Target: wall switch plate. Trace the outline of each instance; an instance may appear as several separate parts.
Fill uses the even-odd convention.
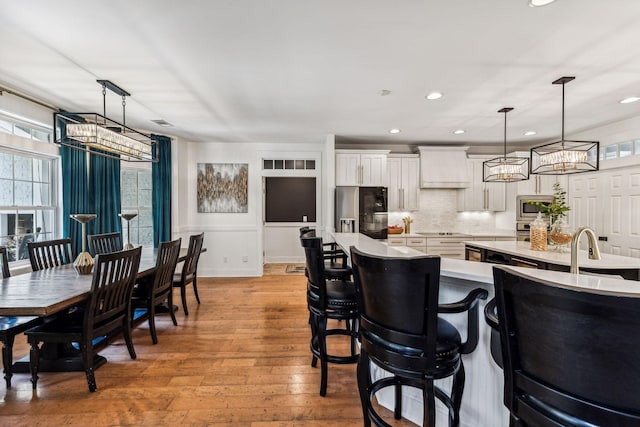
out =
[[[302,218],[302,222],[308,222],[308,216],[306,215],[305,214]]]

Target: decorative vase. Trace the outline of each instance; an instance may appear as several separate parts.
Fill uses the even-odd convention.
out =
[[[81,223],[82,229],[82,252],[77,257],[73,264],[76,271],[80,274],[91,274],[94,264],[94,260],[90,253],[86,251],[86,243],[87,239],[86,230],[86,223],[96,218],[98,216],[94,214],[73,214],[69,217]]]
[[[562,253],[569,252],[569,245],[572,239],[572,234],[568,224],[563,217],[560,217],[552,223],[550,230],[549,237],[550,242],[555,245],[555,250]]]
[[[125,250],[133,249],[134,247],[135,246],[131,243],[130,234],[130,221],[138,215],[137,213],[122,213],[118,215],[127,222],[127,242],[124,247]]]

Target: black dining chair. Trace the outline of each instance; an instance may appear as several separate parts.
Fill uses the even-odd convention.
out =
[[[183,310],[185,315],[188,315],[186,291],[186,286],[192,284],[197,303],[200,304],[200,301],[197,288],[197,268],[199,259],[202,249],[204,236],[204,232],[199,234],[190,236],[187,253],[181,272],[174,274],[173,283],[173,287],[180,288],[181,297]]]
[[[71,239],[68,238],[37,242],[29,242],[28,247],[29,257],[31,265],[33,271],[37,271],[54,267],[71,263],[74,261],[71,245]]]
[[[137,283],[133,293],[132,302],[132,310],[145,310],[140,316],[145,316],[148,320],[150,332],[153,344],[158,344],[155,321],[156,307],[157,306],[166,302],[168,307],[173,307],[172,287],[174,274],[180,250],[181,238],[175,240],[168,242],[162,242],[158,252],[154,274],[146,277]],[[173,323],[177,327],[177,321],[173,309],[168,310]]]
[[[324,271],[328,279],[348,280],[352,280],[352,270],[348,263],[348,255],[334,242],[323,242],[323,254],[325,262]],[[299,237],[316,237],[316,230],[307,226],[299,228]]]
[[[499,330],[504,377],[504,403],[510,413],[510,426],[573,426],[588,427],[597,426],[636,427],[640,425],[640,364],[637,357],[640,352],[640,300],[637,296],[586,289],[573,288],[536,277],[536,273],[509,267],[493,267],[497,318],[488,317],[489,325]]]
[[[89,251],[92,256],[100,254],[104,254],[123,250],[123,243],[121,234],[118,231],[113,233],[108,233],[87,235]]]
[[[96,257],[91,287],[82,321],[78,322],[75,317],[60,316],[26,331],[28,341],[31,346],[30,355],[30,364],[33,389],[36,389],[41,351],[39,343],[78,343],[87,380],[89,391],[94,392],[97,388],[95,379],[93,362],[94,356],[93,340],[116,332],[122,331],[131,360],[136,358],[131,335],[131,297],[141,257],[141,246],[130,250],[99,255]]]
[[[305,252],[307,275],[307,303],[309,311],[309,321],[311,332],[310,348],[312,355],[312,367],[318,366],[316,361],[320,360],[321,374],[320,395],[325,397],[327,388],[328,368],[328,363],[343,364],[356,363],[358,359],[357,340],[357,323],[358,315],[353,282],[342,280],[329,279],[325,271],[325,261],[322,237],[302,237],[300,240]],[[350,340],[350,353],[346,355],[338,355],[334,352],[330,352],[327,346],[327,336],[345,335]],[[329,320],[339,320],[337,327],[328,327]]]
[[[471,353],[476,347],[479,339],[478,300],[487,298],[488,292],[480,288],[471,290],[463,300],[448,304],[438,304],[441,260],[439,256],[424,256],[413,258],[388,258],[365,254],[352,246],[351,255],[360,321],[359,327],[361,347],[357,370],[358,387],[364,416],[364,425],[388,426],[376,410],[374,395],[383,388],[394,387],[395,395],[394,417],[400,420],[402,409],[402,386],[414,387],[423,390],[423,426],[435,426],[435,398],[439,399],[449,410],[449,426],[458,426],[460,422],[459,414],[465,382],[465,373],[461,355]],[[456,327],[441,317],[439,313],[466,313],[468,323],[465,343]],[[435,385],[433,381],[453,376],[451,395]],[[392,375],[372,381],[371,372],[371,362]]]
[[[0,316],[0,340],[3,344],[2,355],[3,360],[4,376],[7,388],[11,388],[11,381],[13,374],[13,347],[15,336],[40,323],[40,318],[32,316]],[[0,247],[0,262],[2,265],[2,278],[6,278],[10,277],[10,272],[8,264],[7,247]]]

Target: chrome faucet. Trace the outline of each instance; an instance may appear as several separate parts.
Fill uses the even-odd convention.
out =
[[[578,261],[578,246],[580,238],[583,233],[586,233],[588,240],[588,258],[591,259],[597,260],[601,259],[600,252],[598,247],[596,235],[589,227],[580,227],[574,232],[571,243],[571,258],[570,273],[575,274],[579,274]]]

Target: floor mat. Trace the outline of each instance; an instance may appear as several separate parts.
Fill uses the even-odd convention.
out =
[[[268,263],[263,265],[263,275],[304,275],[305,267],[304,263],[295,264],[281,263]]]
[[[305,265],[295,264],[288,264],[285,269],[285,273],[290,274],[304,274],[305,272]]]

